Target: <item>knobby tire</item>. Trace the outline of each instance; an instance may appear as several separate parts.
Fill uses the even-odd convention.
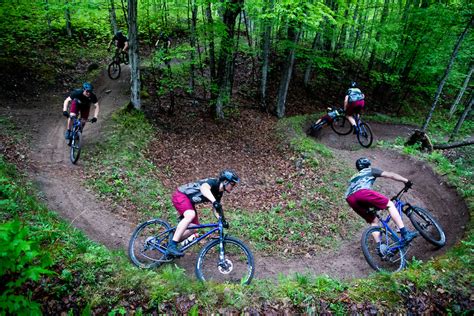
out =
[[[347,135],[352,132],[352,126],[345,116],[337,116],[333,121],[331,124],[331,127],[336,134],[341,135]]]
[[[115,80],[119,78],[121,73],[121,69],[120,62],[118,62],[114,60],[114,61],[109,64],[108,69],[108,75],[110,79]]]
[[[358,141],[362,147],[369,148],[371,145],[373,141],[373,135],[370,126],[366,123],[362,122],[359,126],[359,132],[357,133],[357,137]]]
[[[412,223],[416,230],[419,231],[423,238],[435,246],[439,248],[443,247],[446,243],[446,236],[441,226],[433,217],[430,212],[422,208],[416,206],[412,206],[407,212],[407,215]]]
[[[79,159],[81,151],[81,140],[82,136],[80,131],[75,131],[72,136],[72,139],[70,145],[70,159],[73,164],[76,164]]]

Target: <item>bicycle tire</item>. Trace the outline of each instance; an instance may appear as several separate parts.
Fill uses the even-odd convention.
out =
[[[405,268],[406,264],[405,250],[402,248],[396,248],[394,251],[389,250],[397,246],[398,240],[388,232],[386,233],[384,228],[377,226],[367,228],[362,235],[361,241],[361,245],[364,256],[369,265],[376,271],[390,272],[391,273],[400,271]],[[380,233],[381,243],[384,248],[382,256],[377,253],[377,244],[372,234],[377,232]]]
[[[162,265],[163,263],[171,261],[163,252],[165,251],[168,245],[168,241],[172,238],[174,231],[168,231],[171,227],[167,222],[160,219],[152,219],[141,224],[135,229],[129,242],[128,255],[132,263],[137,267],[147,269],[156,268]]]
[[[219,266],[220,239],[212,240],[201,249],[196,262],[195,271],[197,278],[201,281],[230,282],[231,283],[250,284],[255,271],[254,258],[252,253],[246,245],[241,241],[234,237],[226,236],[223,240],[224,253],[225,257],[225,261],[228,266],[227,268]]]
[[[357,137],[358,141],[362,147],[369,148],[371,145],[373,141],[373,135],[370,126],[366,123],[362,122],[359,126],[359,132],[357,133]]]
[[[331,122],[331,127],[336,134],[341,135],[347,135],[352,132],[352,126],[345,116],[338,116]]]
[[[108,75],[110,79],[115,80],[119,78],[121,73],[121,69],[120,62],[118,62],[114,61],[110,63],[108,67]]]
[[[122,52],[121,55],[121,59],[125,65],[128,65],[129,63],[129,56],[126,52]]]
[[[72,138],[70,148],[70,159],[73,164],[76,164],[79,159],[81,151],[81,133],[80,131],[76,131],[72,134]]]
[[[426,240],[430,243],[439,248],[443,247],[446,243],[446,236],[441,226],[433,217],[430,212],[420,207],[415,206],[411,206],[411,208],[407,211],[407,215],[415,228],[422,236]]]

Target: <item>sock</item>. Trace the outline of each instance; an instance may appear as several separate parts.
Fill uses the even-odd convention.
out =
[[[408,231],[407,231],[406,227],[402,227],[404,228],[400,228],[400,232],[402,236],[406,235]]]

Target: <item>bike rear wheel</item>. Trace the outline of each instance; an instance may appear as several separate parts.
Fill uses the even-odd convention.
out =
[[[331,124],[331,127],[336,134],[341,135],[348,135],[352,130],[352,126],[345,116],[337,116],[333,121]]]
[[[371,267],[376,271],[395,272],[401,271],[406,265],[405,251],[403,248],[399,248],[398,240],[382,227],[374,227],[376,226],[367,228],[362,235],[361,241],[361,245],[363,252],[365,258]],[[377,244],[372,235],[374,233],[380,233],[382,255],[379,255],[377,249]]]
[[[124,64],[127,65],[129,64],[129,55],[124,51],[122,51],[121,56],[121,58]]]
[[[80,156],[81,150],[81,136],[82,136],[80,131],[76,131],[72,133],[72,137],[70,145],[70,159],[73,164],[76,164]]]
[[[416,206],[412,206],[407,212],[407,215],[412,223],[416,230],[419,231],[423,238],[435,246],[441,248],[446,244],[446,237],[444,232],[440,225],[433,217],[430,212],[422,208]]]
[[[168,241],[172,238],[174,231],[170,231],[170,225],[165,221],[158,219],[153,219],[139,225],[133,232],[129,243],[128,252],[129,257],[133,264],[141,268],[153,268],[158,267],[164,263],[172,261],[165,254],[168,245]]]
[[[195,272],[198,279],[203,281],[227,282],[245,284],[250,284],[254,274],[255,268],[253,255],[247,246],[241,241],[235,238],[226,236],[223,240],[222,244],[224,255],[224,259],[221,263],[220,258],[221,243],[219,239],[212,240],[200,251],[195,268]]]
[[[114,61],[110,63],[108,67],[108,74],[110,78],[114,80],[119,78],[120,77],[121,69],[120,62]]]
[[[370,126],[366,123],[361,123],[359,126],[359,131],[357,134],[357,138],[360,145],[366,148],[370,147],[373,141],[373,135]]]

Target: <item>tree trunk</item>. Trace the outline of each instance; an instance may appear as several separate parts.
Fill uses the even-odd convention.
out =
[[[456,110],[458,108],[457,107],[463,96],[466,90],[470,80],[472,74],[474,70],[474,65],[471,65],[470,71],[469,72],[463,84],[462,88],[461,88],[455,101],[451,107],[450,110],[449,115],[450,119]]]
[[[190,44],[191,48],[190,55],[191,62],[190,69],[190,79],[189,88],[194,102],[195,80],[195,60],[196,32],[197,9],[196,1],[197,0],[191,0],[191,21],[190,40]]]
[[[471,110],[474,102],[474,94],[471,93],[471,96],[469,101],[463,113],[460,117],[453,131],[450,136],[449,141],[451,141],[455,138],[459,131],[465,119]]]
[[[291,48],[288,51],[287,59],[285,63],[282,76],[280,81],[277,99],[276,113],[278,118],[284,117],[285,113],[286,99],[288,91],[289,84],[291,79],[292,73],[295,57],[295,51],[296,45],[298,41],[300,33],[293,25],[288,28],[288,39],[291,39],[293,44]]]
[[[216,69],[215,46],[214,40],[215,36],[214,31],[214,23],[212,15],[211,3],[209,0],[207,3],[206,9],[206,13],[207,21],[209,25],[209,65],[211,77],[211,91],[215,90],[212,87],[215,82],[217,75]]]
[[[465,146],[472,145],[474,144],[474,140],[472,139],[469,140],[461,141],[445,144],[437,144],[432,147],[435,149],[442,149],[440,150],[448,149]]]
[[[369,60],[368,67],[369,73],[372,68],[375,61],[375,58],[377,50],[377,45],[380,41],[381,37],[381,32],[380,28],[378,28],[375,38],[375,43],[372,50]],[[384,0],[384,4],[381,17],[380,20],[380,25],[379,27],[383,27],[388,16],[389,12],[389,4],[390,0]]]
[[[130,45],[129,50],[129,55],[131,71],[131,95],[130,104],[136,109],[141,109],[140,90],[141,89],[140,82],[140,70],[139,63],[140,65],[139,57],[138,36],[137,13],[137,0],[128,0],[129,32],[129,41]]]
[[[110,4],[109,13],[111,24],[113,32],[114,35],[118,30],[116,15],[115,8],[114,0],[110,0]]]
[[[311,55],[308,59],[307,68],[306,66],[304,77],[304,87],[306,88],[308,87],[310,78],[311,78],[312,68],[313,62],[312,57]],[[315,52],[317,48],[317,46],[319,39],[321,33],[319,31],[315,36],[312,45],[312,52]]]
[[[262,54],[262,67],[261,69],[262,73],[260,93],[260,105],[262,110],[268,111],[267,102],[267,82],[269,66],[269,58],[271,43],[271,33],[272,27],[268,17],[265,17],[263,24],[263,30],[264,28],[262,43],[263,43]],[[266,0],[264,12],[272,12],[274,7],[274,0]]]
[[[439,97],[442,91],[447,78],[449,74],[453,64],[458,52],[459,48],[469,29],[473,25],[474,17],[473,15],[466,27],[462,33],[459,37],[451,56],[447,67],[442,78],[437,91],[435,95],[435,98],[424,124],[423,123],[422,131],[425,132],[431,119],[438,102]]]
[[[66,25],[66,29],[68,37],[72,37],[72,28],[71,17],[69,7],[69,1],[66,1],[65,17]]]
[[[218,64],[217,75],[218,94],[217,99],[215,102],[215,117],[219,119],[224,119],[223,107],[230,101],[230,90],[232,78],[230,77],[232,71],[234,42],[235,24],[237,16],[239,15],[243,6],[244,0],[229,0],[227,3],[223,17],[223,21],[225,26],[225,30],[221,40],[221,47]]]

